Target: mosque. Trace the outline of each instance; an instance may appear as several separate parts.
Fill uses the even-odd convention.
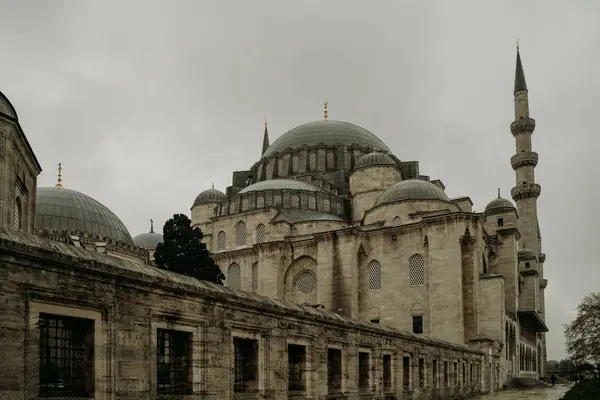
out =
[[[542,191],[534,175],[539,155],[531,149],[535,122],[529,115],[528,90],[518,49],[514,92],[515,119],[509,127],[516,143],[516,153],[509,159],[517,180],[510,193],[513,201],[499,196],[487,204],[484,212],[475,212],[469,196],[449,197],[441,180],[420,173],[418,161],[400,160],[376,134],[349,122],[328,119],[326,101],[323,119],[295,127],[271,142],[266,121],[261,156],[248,170],[233,172],[232,185],[222,192],[213,187],[200,193],[191,204],[191,223],[203,231],[206,244],[226,276],[226,286],[338,314],[461,345],[488,342],[502,360],[493,372],[504,381],[519,377],[538,378],[544,374],[546,351],[544,255],[537,213],[537,199]],[[20,126],[17,114],[6,96],[0,94],[0,136],[9,139],[0,146],[1,184],[0,201],[2,226],[125,259],[136,259],[152,265],[154,249],[163,236],[153,230],[132,237],[124,223],[108,208],[88,195],[63,186],[60,165],[56,187],[36,187],[41,168]]]

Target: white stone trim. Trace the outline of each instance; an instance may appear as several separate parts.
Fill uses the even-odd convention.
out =
[[[266,357],[265,353],[267,350],[266,339],[259,333],[255,333],[238,330],[231,330],[230,349],[230,370],[232,371],[230,384],[231,398],[234,399],[234,382],[235,378],[234,374],[235,368],[235,349],[234,340],[235,338],[256,340],[258,343],[258,388],[259,394],[263,394],[265,390]]]

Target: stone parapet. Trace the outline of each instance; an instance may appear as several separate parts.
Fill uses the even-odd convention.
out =
[[[533,183],[526,184],[528,183],[516,186],[511,189],[511,195],[514,201],[517,201],[528,198],[536,198],[536,199],[540,196],[541,192],[541,185]]]
[[[522,152],[511,157],[510,161],[512,166],[513,170],[517,170],[519,168],[523,166],[530,166],[535,167],[538,163],[538,153],[531,151],[526,152]]]

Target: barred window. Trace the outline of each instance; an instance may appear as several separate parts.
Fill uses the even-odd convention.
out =
[[[264,197],[261,196],[257,198],[256,203],[256,207],[259,208],[264,208],[265,206],[265,204]]]
[[[311,171],[315,171],[317,168],[317,158],[315,153],[310,153],[309,156],[309,167]]]
[[[94,320],[41,313],[39,319],[39,393],[41,397],[92,397],[94,384]]]
[[[22,226],[22,210],[21,201],[19,197],[18,196],[15,200],[14,215],[14,228],[18,230],[20,230]]]
[[[299,171],[299,156],[295,155],[292,159],[292,170],[295,174],[296,173]]]
[[[308,208],[311,210],[316,210],[316,199],[313,197],[309,197],[308,202]]]
[[[244,198],[242,202],[242,211],[247,211],[249,207],[249,202],[247,198]]]
[[[327,224],[325,228],[326,231],[330,231],[332,230],[332,226],[329,224]]]
[[[192,390],[191,383],[191,345],[192,333],[186,332],[163,329],[157,329],[157,390],[158,394],[167,395],[182,395],[191,394]]]
[[[328,392],[331,393],[336,392],[340,392],[342,388],[342,351],[339,349],[335,349],[329,348],[328,351],[327,361],[328,383]]]
[[[306,347],[301,345],[288,344],[288,391],[302,391],[306,390],[305,378],[306,362]]]
[[[312,293],[315,288],[316,284],[316,277],[313,272],[308,270],[304,270],[299,273],[298,274],[295,279],[294,284],[295,289],[304,294]]]
[[[236,247],[246,246],[247,242],[247,233],[246,226],[245,222],[241,221],[239,221],[236,225]]]
[[[391,391],[392,385],[392,356],[389,354],[384,354],[383,357],[383,388],[385,392],[387,392]]]
[[[228,268],[226,280],[227,286],[234,290],[241,290],[241,271],[240,266],[236,263],[232,263]]]
[[[237,204],[234,202],[233,201],[230,205],[230,213],[236,213],[237,211]]]
[[[368,265],[368,290],[376,290],[381,289],[381,264],[376,260],[372,260]]]
[[[274,197],[274,205],[281,205],[282,201],[282,200],[281,196],[277,195],[275,196]]]
[[[392,223],[391,225],[394,226],[399,226],[401,225],[401,221],[400,217],[397,217],[397,216],[393,218]]]
[[[291,207],[294,208],[299,208],[299,197],[297,196],[292,196],[291,199]]]
[[[334,159],[334,153],[332,152],[328,152],[326,157],[327,169],[333,169],[335,168]]]
[[[370,390],[370,354],[366,352],[359,352],[359,390],[362,392],[366,392]]]
[[[424,260],[421,254],[415,254],[409,258],[409,282],[410,286],[419,286],[425,284],[425,271]]]
[[[299,231],[297,227],[294,227],[292,230],[292,234],[293,236],[297,236],[299,235]]]
[[[307,232],[310,233],[314,233],[314,226],[311,224],[310,223],[307,227]]]
[[[329,212],[331,211],[330,202],[328,199],[325,199],[323,202],[323,207],[325,212]]]
[[[352,161],[351,154],[350,152],[346,152],[344,161],[345,163],[345,169],[346,171],[350,171],[352,168]]]
[[[258,263],[254,263],[252,266],[251,274],[252,282],[251,288],[252,292],[257,292],[258,289],[259,279]]]
[[[217,249],[218,251],[222,251],[226,249],[227,236],[225,232],[224,231],[220,231],[218,234],[217,239]]]
[[[264,224],[259,224],[256,229],[256,242],[259,243],[264,243],[266,239],[266,229]]]
[[[235,354],[234,373],[234,393],[250,393],[258,391],[259,372],[258,369],[258,341],[252,339],[234,338],[234,350]]]

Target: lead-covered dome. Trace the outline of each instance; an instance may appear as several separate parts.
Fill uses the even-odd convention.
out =
[[[139,234],[134,237],[133,241],[136,246],[141,247],[147,250],[155,250],[157,245],[163,241],[163,235],[152,231],[151,232]]]
[[[449,201],[448,197],[442,189],[430,182],[416,179],[411,179],[398,182],[384,191],[377,201],[376,206],[386,203],[404,200],[438,200]]]
[[[193,206],[200,204],[218,203],[226,200],[226,195],[222,192],[216,189],[212,188],[200,193],[196,198],[193,204]]]
[[[357,145],[363,148],[371,148],[382,150],[390,151],[388,147],[375,135],[364,128],[348,122],[332,120],[322,120],[304,124],[296,127],[277,138],[264,153],[262,157],[267,157],[290,148],[295,149],[314,146],[321,144],[328,145],[347,145],[345,146]]]
[[[95,234],[105,238],[126,243],[133,243],[132,237],[124,224],[112,211],[96,200],[84,194],[74,190],[52,187],[41,187],[37,189],[36,204],[36,227],[60,230],[79,231]]]
[[[485,208],[485,212],[488,212],[494,210],[506,209],[508,208],[513,209],[515,208],[512,202],[506,198],[498,197],[490,202]]]
[[[274,180],[261,181],[246,187],[239,191],[238,194],[242,194],[250,192],[258,191],[271,190],[295,190],[317,192],[323,192],[323,189],[306,182],[298,180],[288,179],[272,179]]]
[[[374,152],[365,155],[360,158],[353,169],[358,169],[373,166],[396,166],[395,161],[388,155],[384,153],[378,152]]]

